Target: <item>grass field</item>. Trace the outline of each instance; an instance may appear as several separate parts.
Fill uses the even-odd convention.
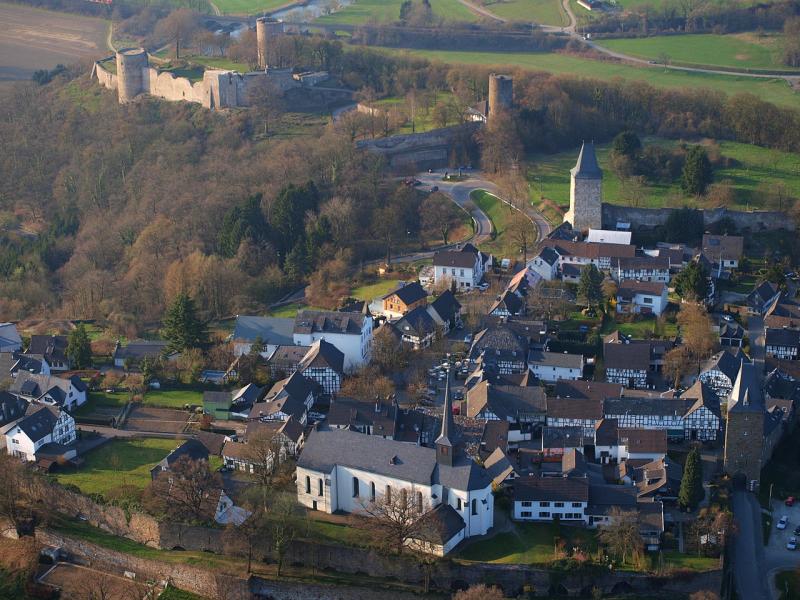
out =
[[[121,410],[125,404],[129,401],[130,395],[126,392],[107,393],[103,391],[90,391],[88,394],[87,402],[76,410],[74,413],[75,416],[85,416],[90,414],[99,408],[104,409],[116,409]]]
[[[144,439],[116,439],[84,455],[85,464],[77,470],[56,474],[59,483],[76,485],[85,494],[98,493],[102,494],[122,485],[131,485],[141,489],[145,488],[151,480],[150,469],[181,443],[177,439],[148,438]]]
[[[166,408],[183,409],[185,404],[198,406],[202,406],[202,392],[190,390],[148,390],[145,395],[143,403],[148,406]]]
[[[490,252],[499,258],[505,257],[509,258],[516,257],[519,253],[519,247],[506,235],[506,230],[514,217],[524,218],[513,209],[493,195],[483,190],[476,190],[471,193],[470,198],[489,218],[492,223],[494,234],[494,238],[490,241],[481,245],[481,249]],[[536,233],[531,223],[530,228],[530,239],[535,240]]]
[[[189,60],[197,64],[212,68],[227,70],[232,70],[244,73],[248,72],[251,70],[248,64],[236,62],[227,58],[221,57],[211,57],[196,55],[190,58]]]
[[[562,9],[559,0],[499,0],[483,6],[488,10],[499,17],[511,20],[536,23],[555,26],[565,26],[569,24],[569,20]]]
[[[357,0],[354,4],[350,5],[338,12],[320,17],[316,21],[322,23],[340,23],[357,25],[372,22],[390,22],[399,20],[400,10],[403,0]],[[478,20],[478,16],[457,0],[430,0],[434,14],[448,21],[463,21],[472,22]]]
[[[780,183],[785,185],[790,196],[800,198],[800,155],[733,142],[719,142],[721,155],[736,160],[736,166],[714,169],[714,182],[728,182],[733,188],[737,197],[734,208],[763,208],[764,204],[759,188]],[[541,194],[561,206],[569,205],[569,171],[575,164],[579,149],[557,154],[531,156],[529,171],[532,198],[537,204]],[[679,181],[671,184],[655,184],[647,186],[642,206],[659,207],[671,202],[675,204],[692,204],[696,202],[694,198],[685,198],[680,190]],[[596,146],[599,165],[604,169],[603,190],[604,201],[612,203],[625,204],[620,183],[611,171],[609,157],[610,143]],[[643,139],[644,144],[655,143],[675,147],[679,141],[654,138]]]
[[[405,98],[395,97],[380,99],[374,103],[374,106],[380,107],[388,111],[396,109],[407,118],[406,122],[393,132],[396,134],[420,133],[440,128],[434,121],[433,116],[434,112],[432,107],[426,111],[425,107],[418,106],[415,112],[414,125],[413,129],[410,117],[411,111],[410,106]],[[448,92],[441,92],[437,94],[436,102],[447,102],[452,95]]]
[[[210,0],[219,9],[222,14],[234,14],[253,15],[262,13],[265,11],[272,11],[289,4],[289,0]]]
[[[462,559],[474,561],[509,564],[546,564],[554,559],[554,542],[557,537],[565,540],[569,548],[577,546],[586,551],[592,551],[597,547],[593,532],[577,527],[558,526],[548,523],[516,523],[514,531],[500,533],[488,539],[468,544],[457,556]]]
[[[754,34],[744,34],[720,35],[709,34],[662,36],[643,38],[601,40],[599,44],[613,50],[641,58],[657,60],[662,53],[668,55],[672,64],[709,65],[745,69],[761,69],[796,70],[782,64],[781,56],[782,36],[774,35],[759,37]]]
[[[454,64],[471,64],[497,67],[500,71],[516,68],[607,80],[617,77],[630,80],[644,81],[658,87],[669,88],[706,88],[729,94],[750,93],[781,106],[798,107],[798,96],[783,79],[756,79],[740,76],[671,71],[664,72],[660,67],[636,67],[612,62],[590,60],[564,54],[552,53],[535,53],[513,52],[509,53],[431,50],[409,50],[412,55]]]
[[[397,288],[400,282],[394,279],[378,280],[377,282],[357,287],[351,290],[351,296],[357,299],[369,301],[382,296]]]

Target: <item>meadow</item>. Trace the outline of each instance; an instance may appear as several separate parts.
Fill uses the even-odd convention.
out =
[[[273,11],[292,3],[288,0],[209,0],[211,4],[217,7],[222,14],[227,15],[231,14],[240,15],[253,15],[260,14],[266,11]]]
[[[783,38],[779,35],[765,35],[760,37],[750,33],[725,35],[704,34],[688,35],[660,36],[644,38],[617,39],[600,40],[599,44],[612,50],[645,59],[658,60],[662,54],[666,54],[674,65],[701,65],[754,70],[797,70],[784,66],[781,59]]]
[[[530,22],[547,25],[558,26],[565,26],[569,24],[569,20],[561,7],[559,0],[499,0],[482,5],[492,13],[502,18],[514,21]]]
[[[400,10],[403,0],[357,0],[354,4],[350,5],[340,11],[315,19],[320,23],[338,23],[354,25],[364,24],[370,22],[391,22],[399,20]],[[449,21],[460,21],[473,22],[478,20],[478,16],[457,0],[429,0],[435,15]]]
[[[493,239],[481,245],[480,249],[491,253],[500,258],[507,257],[507,258],[516,257],[519,253],[519,247],[505,233],[514,216],[514,209],[489,192],[482,190],[477,190],[470,193],[470,198],[488,217],[492,224],[493,232]],[[530,239],[535,240],[537,235],[532,224],[530,227]]]
[[[742,209],[765,208],[761,191],[778,183],[784,184],[790,197],[800,198],[800,155],[733,142],[719,142],[720,154],[735,161],[731,166],[715,168],[714,173],[714,182],[724,182],[732,187],[736,196],[736,202],[731,207]],[[537,204],[542,195],[562,207],[569,204],[569,171],[575,164],[579,148],[570,151],[548,155],[542,154],[529,157],[529,177],[532,200]],[[658,207],[669,205],[693,205],[697,203],[696,199],[687,197],[681,192],[679,182],[675,181],[668,184],[662,183],[647,185],[641,206]],[[596,148],[599,164],[604,171],[603,188],[604,201],[619,204],[629,204],[622,198],[623,192],[619,180],[610,169],[610,144],[598,144]],[[656,144],[666,147],[676,147],[680,141],[646,137],[643,144]]]
[[[624,79],[642,81],[661,88],[707,88],[728,94],[749,93],[779,105],[797,108],[798,96],[783,78],[755,79],[742,76],[728,75],[718,75],[670,70],[665,72],[662,67],[637,67],[610,61],[597,61],[560,53],[486,52],[426,50],[412,50],[410,54],[453,64],[470,64],[495,67],[503,72],[516,68],[607,80],[617,77]]]

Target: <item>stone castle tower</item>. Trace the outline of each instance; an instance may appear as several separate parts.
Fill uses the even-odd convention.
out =
[[[271,42],[277,37],[284,33],[283,22],[266,17],[263,17],[256,20],[257,50],[259,68],[264,69],[269,66]]]
[[[131,101],[138,95],[145,91],[145,72],[149,65],[147,53],[143,48],[136,48],[134,49],[125,49],[121,50],[116,53],[116,68],[118,99],[119,103],[126,103]]]
[[[487,108],[487,120],[491,119],[492,115],[505,110],[510,109],[513,105],[513,78],[507,75],[497,74],[493,73],[489,75],[489,90]]]
[[[575,168],[571,169],[570,200],[570,209],[564,218],[575,230],[602,229],[602,180],[603,174],[598,164],[593,143],[583,143]]]
[[[742,362],[736,380],[728,398],[727,407],[727,420],[724,455],[724,471],[735,478],[744,478],[749,489],[757,489],[760,478],[764,439],[765,404],[755,364]]]

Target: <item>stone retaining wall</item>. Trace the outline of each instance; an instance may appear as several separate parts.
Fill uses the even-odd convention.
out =
[[[752,232],[784,229],[789,230],[795,230],[795,223],[785,212],[777,211],[738,211],[730,210],[724,207],[702,210],[705,227],[715,224],[724,219],[730,219],[739,231],[746,232]],[[603,227],[607,229],[614,229],[617,222],[629,222],[633,229],[640,228],[653,228],[665,225],[671,213],[679,209],[671,208],[636,208],[603,203],[602,208],[602,217]]]

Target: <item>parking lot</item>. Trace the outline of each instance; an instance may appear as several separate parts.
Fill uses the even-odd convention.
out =
[[[800,550],[791,551],[786,548],[787,543],[793,536],[800,540],[800,533],[794,534],[796,528],[800,527],[800,501],[796,502],[794,506],[790,507],[785,505],[783,501],[777,500],[773,500],[773,518],[772,529],[768,543],[765,547],[765,557],[767,564],[777,559],[779,562],[792,561],[796,564],[800,564]],[[788,517],[788,524],[785,530],[781,530],[777,529],[777,525],[780,518],[784,515]]]

